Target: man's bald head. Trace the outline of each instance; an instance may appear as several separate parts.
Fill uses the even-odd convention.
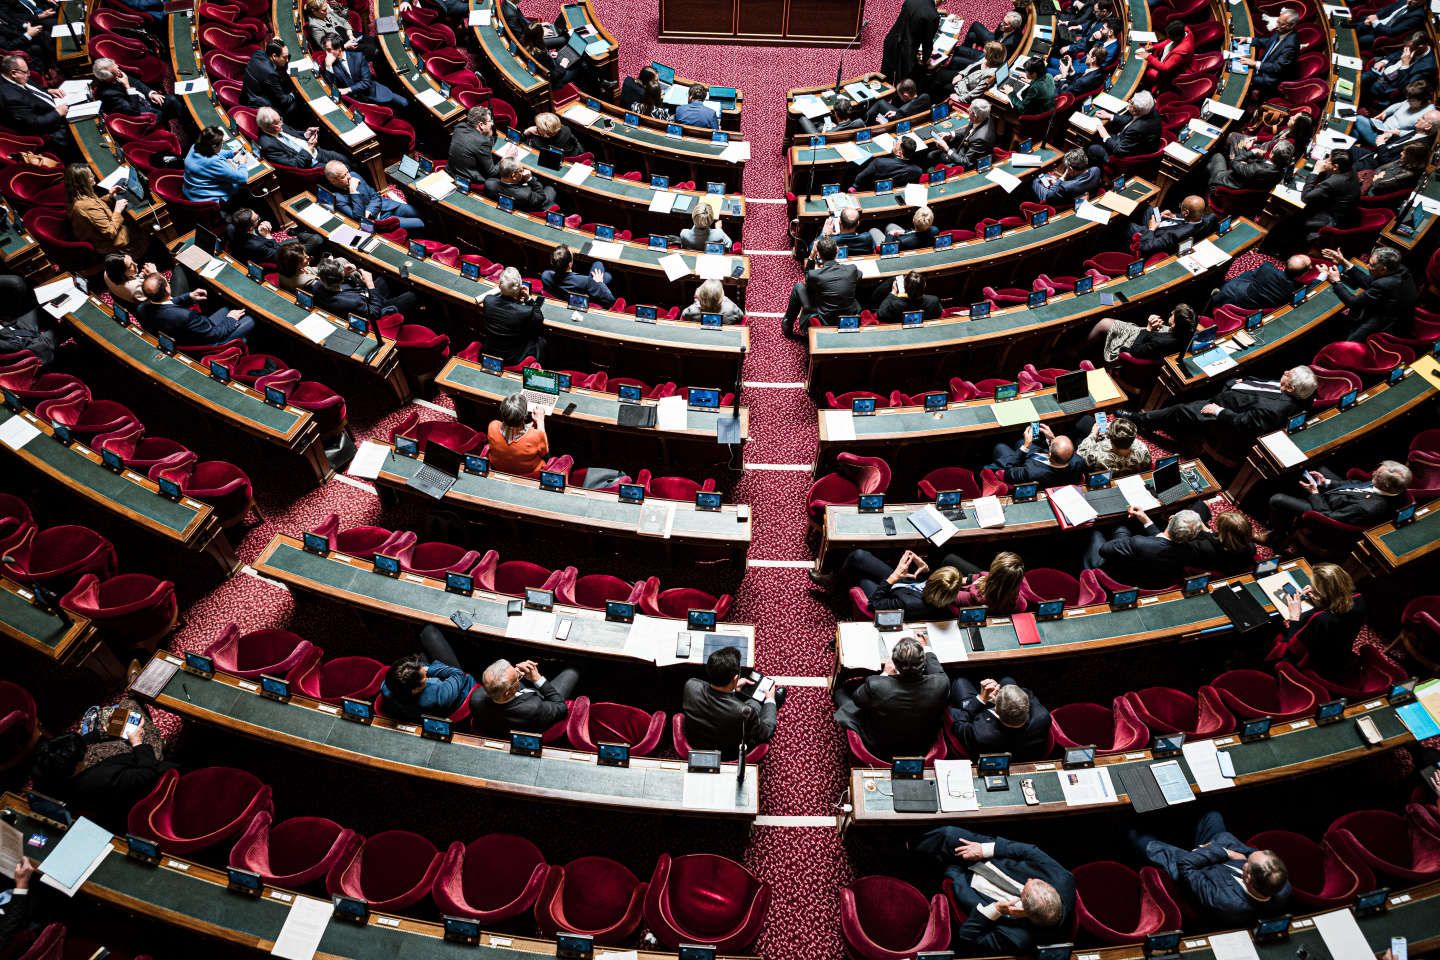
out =
[[[1424,112],[1416,121],[1416,129],[1424,133],[1430,133],[1440,126],[1440,109],[1431,109]]]
[[[1051,465],[1060,466],[1068,465],[1074,454],[1074,443],[1068,436],[1060,435],[1053,438],[1049,447],[1049,457]]]
[[[1184,219],[1189,222],[1199,221],[1205,214],[1207,210],[1207,203],[1203,197],[1196,195],[1189,195],[1181,202],[1181,209]]]
[[[1291,280],[1296,280],[1310,271],[1312,266],[1311,258],[1304,254],[1295,254],[1286,261],[1285,273]]]
[[[167,278],[162,274],[157,272],[149,275],[142,281],[142,291],[148,301],[161,302],[168,299],[169,291]]]

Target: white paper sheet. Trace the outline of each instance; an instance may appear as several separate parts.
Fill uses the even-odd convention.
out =
[[[880,272],[879,264],[877,260],[870,258],[862,258],[854,261],[853,263],[862,278],[873,278],[878,276]]]
[[[998,167],[992,167],[985,175],[986,179],[998,185],[1007,193],[1011,193],[1020,186],[1022,181],[1014,175]]]
[[[661,398],[656,402],[656,429],[663,431],[682,431],[686,429],[688,424],[688,402],[685,396],[678,395]]]
[[[1088,201],[1084,201],[1076,212],[1076,216],[1082,219],[1102,225],[1108,223],[1113,212]]]
[[[962,632],[957,620],[931,621],[924,626],[930,650],[944,663],[958,663],[968,659],[968,630]]]
[[[288,65],[288,72],[293,75],[305,72],[317,72],[317,67],[313,60],[307,55],[298,59],[290,61]]]
[[[270,955],[290,960],[312,960],[333,914],[333,906],[330,902],[297,895],[273,946]]]
[[[208,78],[202,77],[181,81],[176,83],[174,89],[176,94],[181,95],[187,95],[193,93],[203,92],[209,90],[209,83]]]
[[[1213,114],[1231,120],[1238,120],[1244,116],[1244,110],[1213,98],[1206,101],[1202,106],[1202,110],[1207,114]]]
[[[1215,960],[1260,960],[1258,953],[1248,931],[1243,930],[1209,935],[1209,946]]]
[[[1352,56],[1344,55],[1336,53],[1332,57],[1332,61],[1335,65],[1345,69],[1358,70],[1362,68],[1363,64],[1359,58]]]
[[[22,832],[16,828],[0,821],[0,874],[11,876],[20,860],[24,855],[24,837]]]
[[[1142,475],[1137,474],[1119,478],[1115,483],[1125,497],[1128,503],[1143,510],[1158,508],[1162,505],[1150,492],[1145,483],[1145,479]]]
[[[681,254],[668,254],[657,261],[664,271],[667,279],[671,282],[690,275],[692,271]]]
[[[950,520],[938,511],[933,504],[927,504],[915,512],[915,514],[922,514],[931,521],[931,525],[939,525],[939,530],[926,538],[931,544],[937,547],[941,546],[958,533],[958,527]]]
[[[751,158],[751,144],[747,141],[730,140],[719,155],[719,159],[731,163],[739,163],[747,161]]]
[[[1098,518],[1098,514],[1074,485],[1052,488],[1048,492],[1052,504],[1058,508],[1067,521],[1074,527]]]
[[[623,257],[624,247],[619,243],[597,239],[590,241],[587,255],[593,259],[613,261],[618,261]]]
[[[805,117],[812,120],[825,116],[830,113],[830,109],[820,97],[812,94],[805,94],[794,97],[793,106]]]
[[[1118,799],[1108,768],[1102,767],[1084,769],[1060,770],[1056,772],[1067,807],[1080,806],[1114,802]]]
[[[916,183],[903,186],[903,201],[907,206],[922,207],[928,204],[928,186]]]
[[[1012,154],[1007,162],[1013,167],[1019,169],[1036,168],[1042,165],[1042,159],[1039,153],[1017,153]]]
[[[1257,584],[1270,603],[1278,609],[1284,609],[1284,587],[1288,584],[1299,590],[1303,587],[1295,578],[1291,571],[1286,570],[1262,577],[1257,580]],[[1301,605],[1302,614],[1314,609],[1308,601],[1302,600]]]
[[[309,100],[308,104],[317,116],[324,116],[337,111],[340,109],[339,105],[329,97],[317,97]]]
[[[78,80],[70,80],[62,82],[59,88],[65,103],[72,106],[90,100],[91,83],[87,78]]]
[[[592,174],[594,168],[587,164],[581,163],[573,163],[568,165],[561,179],[565,183],[573,185],[577,185],[581,183]]]
[[[667,214],[671,212],[676,198],[676,194],[672,192],[663,190],[657,190],[654,194],[648,207],[649,211],[663,214]]]
[[[1373,951],[1350,910],[1345,908],[1313,916],[1314,924],[1332,957],[1359,958],[1368,958]]]
[[[436,107],[445,102],[445,97],[439,90],[432,87],[427,87],[416,93],[416,99],[422,104],[428,107]]]
[[[312,313],[296,325],[296,330],[316,344],[323,343],[337,328],[326,318],[318,313]]]
[[[107,192],[127,182],[130,174],[130,166],[122,165],[117,167],[108,175],[96,184],[99,191]]]
[[[44,284],[34,288],[33,293],[38,303],[45,303],[58,299],[76,288],[73,278],[68,275],[60,279]]]
[[[1283,431],[1278,431],[1273,433],[1262,436],[1259,441],[1277,460],[1284,467],[1292,467],[1305,462],[1309,457],[1297,446],[1288,434]]]
[[[999,528],[1005,525],[1004,509],[997,496],[983,496],[973,501],[977,523],[982,528]]]
[[[111,851],[112,833],[87,818],[81,816],[69,829],[45,858],[42,879],[55,888],[72,896],[100,860]]]
[[[627,635],[623,650],[627,657],[667,664],[677,662],[673,654],[676,646],[677,624],[676,620],[653,617],[637,613]]]
[[[747,767],[746,783],[742,789],[737,783],[733,767],[727,768],[723,767],[719,773],[685,773],[682,796],[682,806],[687,808],[729,810],[743,806],[752,790],[754,767]]]
[[[1154,43],[1159,39],[1155,33],[1148,31],[1131,30],[1129,33],[1130,40],[1134,42],[1145,43]]]
[[[1195,244],[1191,252],[1204,267],[1211,268],[1226,263],[1231,259],[1231,255],[1208,239]]]
[[[519,616],[510,616],[506,618],[505,637],[534,642],[541,642],[553,639],[557,620],[556,614],[525,607]]]
[[[333,214],[324,207],[317,203],[311,203],[295,211],[300,220],[313,229],[318,230],[332,218]]]
[[[76,288],[68,292],[62,299],[45,305],[43,309],[54,318],[58,320],[62,319],[68,314],[79,308],[87,299],[86,294]]]
[[[1184,758],[1198,789],[1203,793],[1235,786],[1232,778],[1225,776],[1221,770],[1216,747],[1213,740],[1187,741],[1182,748]]]
[[[880,640],[885,639],[870,621],[844,621],[839,624],[838,639],[841,663],[847,668],[875,672],[880,670],[884,658],[880,650]],[[897,632],[890,635],[899,638],[903,633]],[[888,656],[889,645],[884,656]]]
[[[1191,118],[1187,123],[1186,128],[1194,135],[1214,139],[1220,135],[1220,129],[1199,118]]]
[[[597,112],[582,104],[576,102],[563,111],[563,115],[566,119],[583,126],[588,126],[594,123],[600,116]]]
[[[711,254],[697,254],[695,272],[701,278],[707,280],[711,279],[722,280],[730,275],[731,267],[731,260],[728,256]]]
[[[842,159],[857,165],[864,164],[869,158],[869,154],[853,142],[845,142],[836,145],[835,149]]]
[[[219,276],[226,268],[226,261],[216,257],[211,259],[199,272],[201,276],[207,279],[213,279]]]
[[[438,170],[428,175],[414,185],[417,189],[437,203],[456,191],[455,182],[445,170]]]
[[[371,480],[376,479],[390,451],[390,447],[371,441],[363,441],[353,458],[346,472],[353,477]]]
[[[1071,114],[1069,121],[1071,125],[1076,127],[1088,133],[1097,134],[1104,125],[1099,119],[1078,111]]]
[[[824,421],[826,439],[831,442],[852,442],[855,438],[854,419],[851,411],[842,409],[821,411],[821,415]]]
[[[1168,805],[1176,805],[1195,801],[1194,793],[1182,769],[1179,761],[1173,759],[1150,765],[1150,771]]]
[[[936,760],[934,764],[941,812],[949,813],[979,810],[979,801],[975,786],[972,762],[966,758],[959,760]]]
[[[470,11],[467,20],[467,25],[474,27],[479,26],[488,26],[491,24],[493,11],[489,9],[476,9]]]
[[[66,114],[66,120],[70,122],[99,115],[101,106],[99,101],[89,101],[72,106]]]
[[[340,139],[348,146],[356,146],[374,135],[373,131],[366,123],[362,122],[340,135]]]
[[[1192,166],[1200,159],[1200,154],[1177,142],[1166,144],[1163,151],[1164,155],[1186,166]]]

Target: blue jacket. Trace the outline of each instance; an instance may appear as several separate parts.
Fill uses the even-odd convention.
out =
[[[714,130],[719,130],[719,119],[717,113],[702,102],[688,102],[677,107],[674,115],[676,123],[704,127]]]
[[[193,145],[185,156],[184,165],[183,193],[186,199],[195,202],[217,201],[223,203],[228,202],[238,189],[249,181],[247,173],[228,161],[236,154],[231,150],[222,150],[214,156],[209,157],[199,154]]]
[[[436,716],[448,716],[461,706],[464,697],[476,684],[475,678],[462,669],[437,660],[427,664],[427,676],[420,693],[413,703],[395,700],[387,685],[382,683],[381,692],[385,698],[387,711],[417,717],[421,714]]]
[[[142,324],[149,329],[163,333],[173,338],[179,345],[193,345],[222,342],[228,338],[234,325],[228,318],[228,308],[221,308],[210,315],[194,312],[189,309],[192,299],[189,293],[165,303],[143,302],[137,307],[137,313]]]
[[[1211,838],[1208,845],[1187,851],[1165,845],[1158,855],[1165,865],[1207,915],[1206,920],[1225,927],[1248,926],[1261,917],[1281,914],[1291,895],[1291,888],[1288,882],[1279,893],[1263,903],[1253,900],[1238,881],[1239,870],[1244,863],[1230,859],[1227,850],[1248,855],[1256,850],[1227,831],[1222,831]]]
[[[1281,306],[1290,301],[1299,284],[1289,279],[1281,269],[1270,263],[1266,263],[1252,270],[1241,273],[1223,284],[1214,298],[1214,305],[1230,305],[1246,309],[1271,309]]]
[[[358,50],[346,50],[334,66],[323,70],[325,78],[334,86],[348,89],[351,97],[362,102],[396,107],[403,109],[408,106],[408,100],[376,81],[364,56]],[[325,59],[323,54],[317,57],[323,65]]]
[[[557,275],[552,269],[541,273],[541,280],[545,289],[566,303],[570,294],[579,294],[588,297],[593,304],[607,309],[615,303],[616,297],[606,284],[597,281],[588,273],[569,272],[562,276]]]
[[[357,220],[371,219],[375,220],[384,219],[391,215],[400,205],[397,201],[381,195],[362,178],[352,172],[355,184],[353,192],[348,193],[334,192],[336,211]]]
[[[1292,31],[1285,35],[1276,34],[1266,39],[1257,39],[1254,56],[1261,61],[1255,72],[1255,82],[1264,87],[1273,87],[1281,81],[1290,79],[1293,65],[1300,51],[1299,33]]]
[[[1100,167],[1092,165],[1084,172],[1068,180],[1056,180],[1051,183],[1046,175],[1032,179],[1032,189],[1036,199],[1043,203],[1055,205],[1067,204],[1098,189],[1103,179]]]

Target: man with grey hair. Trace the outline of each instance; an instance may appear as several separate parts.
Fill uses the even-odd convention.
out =
[[[1387,460],[1380,463],[1369,479],[1347,480],[1327,468],[1308,470],[1299,477],[1298,484],[1304,495],[1276,493],[1269,499],[1271,533],[1256,539],[1274,545],[1289,535],[1297,519],[1306,511],[1314,511],[1336,522],[1367,528],[1391,519],[1407,499],[1406,494],[1412,479],[1410,468],[1396,461]]]
[[[973,167],[980,158],[992,156],[998,137],[996,126],[992,121],[992,108],[989,100],[978,98],[969,105],[969,123],[960,132],[937,133],[935,139],[939,145],[931,154],[930,163],[943,162]]]
[[[496,168],[495,175],[485,180],[485,193],[493,199],[510,198],[516,210],[536,212],[545,210],[555,203],[556,195],[555,188],[547,184],[541,184],[530,171],[511,158],[505,158],[500,161]]]
[[[1300,51],[1300,40],[1296,29],[1300,22],[1299,12],[1293,8],[1283,7],[1279,13],[1269,38],[1257,37],[1252,48],[1252,55],[1239,61],[1250,67],[1252,72],[1252,90],[1262,100],[1268,97],[1276,88],[1281,81],[1292,79],[1295,63]]]
[[[1044,758],[1050,746],[1051,715],[1033,692],[1021,686],[1011,677],[982,679],[978,687],[970,680],[962,676],[956,678],[951,685],[949,714],[952,731],[972,760],[985,753],[1009,753],[1017,762]]]
[[[1395,328],[1410,332],[1419,293],[1414,277],[1402,261],[1400,253],[1392,247],[1381,245],[1372,250],[1366,270],[1354,265],[1338,249],[1326,249],[1322,253],[1334,263],[1327,271],[1333,290],[1347,307],[1350,324],[1345,340],[1363,343],[1369,336]]]
[[[1141,508],[1131,505],[1126,514],[1141,527],[1136,534],[1123,522],[1109,531],[1097,527],[1093,530],[1084,561],[1085,569],[1099,569],[1107,576],[1120,583],[1144,589],[1157,589],[1171,586],[1180,580],[1190,552],[1183,547],[1202,533],[1205,527],[1198,513],[1192,510],[1182,510],[1172,515],[1162,532]]]
[[[1175,404],[1148,411],[1117,411],[1116,416],[1131,419],[1143,431],[1163,430],[1173,436],[1182,437],[1204,431],[1211,436],[1227,435],[1232,439],[1247,443],[1266,433],[1285,427],[1291,417],[1308,409],[1317,387],[1316,377],[1310,367],[1302,365],[1287,370],[1278,381],[1255,378],[1238,378],[1231,381],[1211,400],[1197,400]]]
[[[520,363],[529,355],[543,362],[546,345],[544,334],[543,294],[530,292],[522,281],[520,272],[513,267],[506,267],[498,277],[498,290],[484,299],[481,304],[484,341],[487,352],[502,358],[507,366]]]
[[[256,110],[256,124],[259,131],[258,144],[262,158],[270,163],[307,170],[323,166],[332,162],[349,163],[345,155],[318,146],[318,127],[311,127],[304,131],[297,130],[285,124],[279,111],[272,107],[265,106]]]
[[[1036,200],[1059,207],[1071,204],[1074,200],[1085,196],[1098,189],[1103,179],[1101,167],[1090,163],[1086,151],[1079,148],[1072,148],[1063,155],[1063,170],[1059,173],[1046,172],[1038,174],[1032,181],[1032,190]]]
[[[1101,142],[1091,144],[1085,149],[1092,165],[1103,167],[1111,157],[1130,157],[1156,153],[1160,148],[1162,126],[1160,117],[1155,110],[1155,101],[1153,95],[1147,91],[1142,90],[1135,93],[1128,102],[1127,108],[1114,117],[1112,121],[1120,124],[1114,135],[1106,136]]]
[[[1197,823],[1193,848],[1184,849],[1132,830],[1130,840],[1136,851],[1144,860],[1161,868],[1202,909],[1206,923],[1224,927],[1249,926],[1261,918],[1283,914],[1292,893],[1285,864],[1273,851],[1256,849],[1244,843],[1228,831],[1219,813],[1210,810]]]
[[[916,639],[907,636],[896,643],[888,660],[882,664],[882,673],[869,675],[852,687],[837,684],[832,695],[837,708],[834,717],[839,725],[858,734],[866,750],[883,758],[924,755],[935,742],[941,727],[950,683],[935,653],[926,651]]]
[[[488,108],[476,105],[468,110],[462,123],[456,125],[452,134],[447,169],[451,176],[468,179],[473,184],[483,184],[489,178],[495,175],[496,162],[493,154],[494,140],[493,116]]]
[[[967,916],[952,942],[960,955],[1030,955],[1038,945],[1065,939],[1065,932],[1074,913],[1076,900],[1074,876],[1059,863],[1034,845],[989,836],[954,826],[936,828],[923,836],[914,849],[942,864],[953,887],[955,899]]]
[[[343,161],[331,160],[325,164],[325,184],[334,196],[336,211],[358,221],[375,221],[396,218],[398,227],[414,233],[424,231],[427,225],[413,206],[382,195],[357,174],[353,173]]]
[[[1023,29],[1025,18],[1021,13],[1012,10],[1003,15],[996,30],[992,31],[977,19],[971,22],[962,43],[955,44],[948,61],[942,61],[938,69],[948,68],[957,70],[982,59],[984,45],[989,42],[999,42],[1005,47],[1007,59],[1013,56],[1024,33]]]
[[[580,679],[575,669],[563,669],[551,680],[542,675],[535,660],[527,660],[513,665],[507,660],[500,658],[483,671],[481,682],[485,697],[472,697],[472,718],[478,730],[489,735],[505,735],[514,729],[541,734],[567,717],[569,701]]]
[[[157,116],[161,125],[177,118],[179,106],[176,98],[151,89],[137,77],[133,77],[109,58],[98,58],[92,63],[93,92],[105,115],[119,114],[138,117]]]

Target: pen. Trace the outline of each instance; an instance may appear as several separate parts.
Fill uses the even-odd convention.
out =
[[[188,690],[188,685],[182,682],[182,690],[184,693],[187,702],[193,702],[191,698],[190,694]]]

